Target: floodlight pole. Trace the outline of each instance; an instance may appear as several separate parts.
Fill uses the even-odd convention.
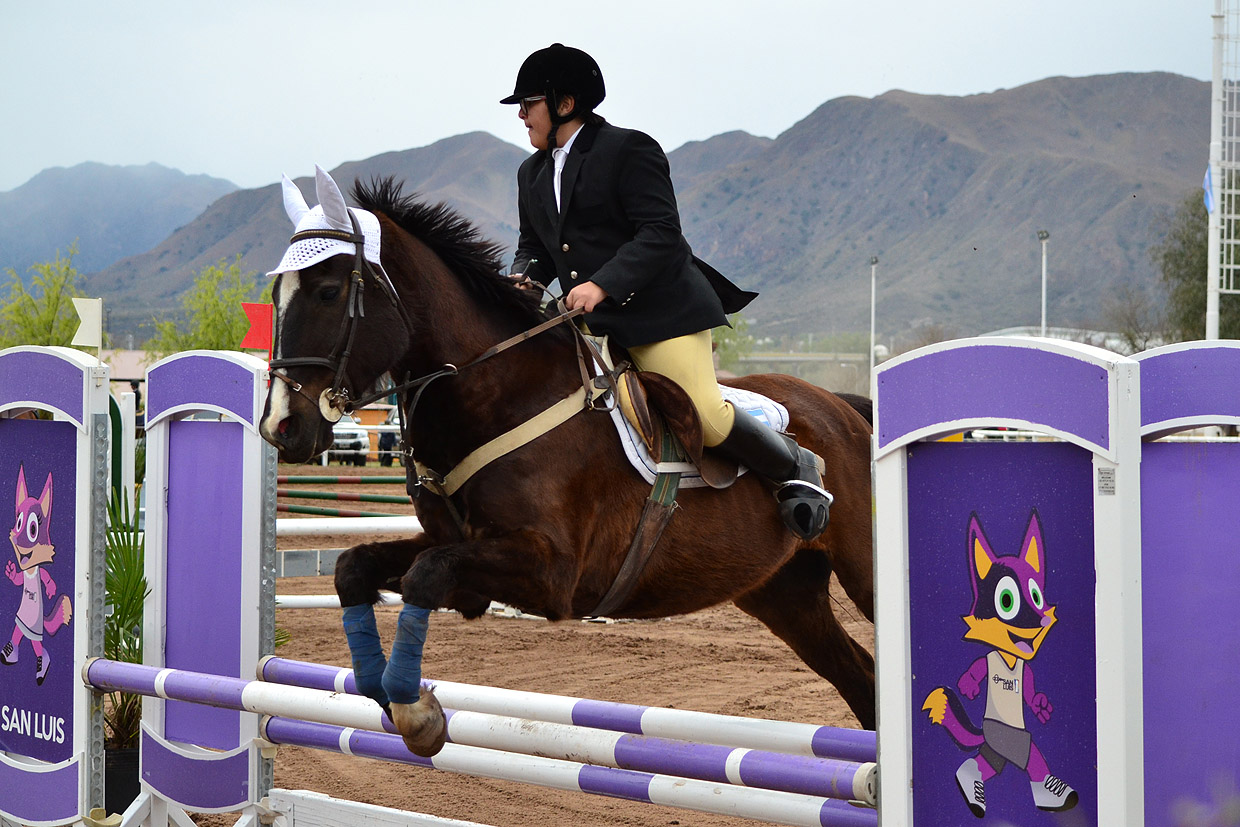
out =
[[[1211,105],[1211,128],[1209,150],[1209,184],[1211,191],[1213,208],[1208,215],[1207,288],[1206,299],[1205,340],[1217,340],[1219,336],[1219,294],[1221,277],[1221,224],[1224,196],[1222,189],[1222,129],[1224,101],[1223,66],[1225,31],[1224,0],[1215,0],[1213,19],[1213,63]]]
[[[1037,237],[1041,244],[1041,336],[1046,338],[1047,332],[1047,244],[1050,233],[1045,230],[1037,230]]]
[[[872,382],[875,365],[876,329],[875,321],[876,317],[875,309],[876,305],[876,272],[878,261],[878,256],[872,256],[870,261],[871,267],[871,291],[870,302],[871,306],[870,321],[870,335],[869,358],[870,378]]]

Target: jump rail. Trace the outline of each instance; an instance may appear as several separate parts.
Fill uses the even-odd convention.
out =
[[[516,780],[528,775],[528,764],[504,758],[516,754],[633,771],[807,795],[861,801],[872,806],[877,795],[874,764],[734,748],[640,735],[615,734],[605,730],[448,708],[448,739],[471,759],[470,766],[517,765],[512,768],[471,773]],[[404,753],[404,763],[438,767],[437,763],[410,755],[382,709],[369,698],[316,689],[177,670],[167,670],[94,658],[83,669],[83,681],[101,692],[134,692],[147,696],[241,710],[267,716],[267,739],[277,743],[300,743],[290,739],[322,737],[324,724],[335,728],[337,737],[343,729],[389,734],[389,738],[366,742],[386,744],[386,753]],[[474,749],[486,750],[486,754],[474,754]],[[313,727],[298,727],[308,721]]]

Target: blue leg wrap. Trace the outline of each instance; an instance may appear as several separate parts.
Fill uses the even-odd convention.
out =
[[[382,678],[383,689],[392,702],[411,704],[417,702],[420,692],[422,654],[427,632],[430,610],[405,603],[399,616],[398,626],[390,660]]]
[[[387,664],[377,629],[373,606],[362,604],[343,608],[343,625],[351,655],[355,680],[359,692],[385,706],[389,703],[382,684],[382,677]]]

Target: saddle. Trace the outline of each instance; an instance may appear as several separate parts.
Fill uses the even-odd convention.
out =
[[[659,458],[666,431],[670,431],[683,449],[689,462],[696,466],[703,480],[710,488],[721,489],[729,487],[738,477],[739,467],[736,463],[704,451],[701,421],[688,394],[675,382],[662,374],[629,368],[617,376],[617,402],[627,421],[632,425],[652,456]]]
[[[701,421],[690,397],[679,384],[664,375],[651,371],[638,371],[627,358],[617,363],[613,357],[611,344],[606,336],[584,335],[585,339],[595,352],[597,362],[615,383],[615,404],[643,442],[650,456],[659,459],[664,452],[664,437],[670,433],[684,453],[686,460],[694,465],[706,485],[715,489],[724,489],[733,484],[739,474],[739,466],[734,462],[706,452],[704,448]],[[628,356],[621,348],[618,353]]]

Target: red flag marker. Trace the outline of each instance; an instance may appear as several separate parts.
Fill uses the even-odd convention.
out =
[[[273,308],[272,304],[242,302],[242,308],[250,323],[250,327],[239,347],[243,349],[259,349],[267,351],[269,360],[271,355],[273,318]]]

